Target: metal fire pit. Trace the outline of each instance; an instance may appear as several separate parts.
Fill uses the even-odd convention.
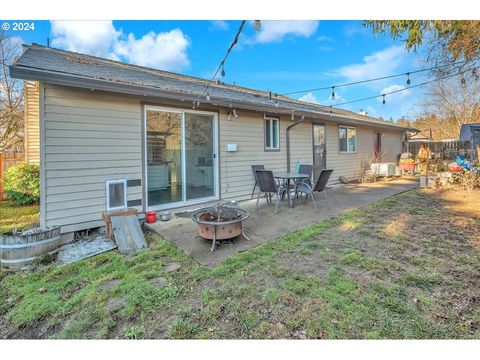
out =
[[[219,240],[231,239],[241,234],[248,240],[249,240],[244,231],[242,224],[249,216],[248,212],[240,208],[232,206],[230,203],[222,202],[215,206],[201,209],[192,214],[192,220],[198,224],[199,236],[205,239],[212,240],[212,244],[211,251],[215,251],[216,241]]]

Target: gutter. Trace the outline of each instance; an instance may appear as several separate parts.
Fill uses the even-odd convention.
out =
[[[305,121],[305,119],[304,115],[302,115],[300,120],[290,125],[286,128],[286,144],[287,168],[287,172],[290,172],[290,130],[294,127]]]

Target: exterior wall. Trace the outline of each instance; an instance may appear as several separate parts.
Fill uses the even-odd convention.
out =
[[[102,214],[105,210],[105,181],[114,179],[141,180],[141,185],[132,186],[127,189],[129,201],[143,200],[142,113],[142,102],[168,107],[189,107],[183,103],[168,103],[154,99],[46,84],[43,93],[43,129],[45,136],[42,146],[42,152],[45,189],[44,193],[43,216],[46,225],[63,225],[63,232],[83,229],[103,225]],[[240,110],[238,119],[227,120],[227,112],[223,109],[219,112],[219,158],[220,198],[233,198],[239,200],[249,198],[254,184],[250,165],[263,164],[268,169],[278,172],[286,172],[286,127],[293,123],[289,116],[280,116],[280,151],[265,151],[263,112]],[[326,120],[327,167],[335,169],[330,182],[338,182],[338,176],[354,177],[355,170],[360,169],[362,160],[368,160],[373,152],[375,128],[357,126],[357,154],[340,154],[338,150],[338,126]],[[312,134],[312,122],[307,120],[291,129],[291,170],[294,171],[296,162],[313,163]],[[382,146],[387,149],[388,161],[396,161],[396,157],[402,150],[401,131],[382,131]],[[238,152],[227,152],[227,144],[238,144]],[[137,206],[141,212],[144,206]]]
[[[378,132],[382,133],[382,151],[384,155],[383,162],[393,162],[397,163],[397,157],[402,151],[402,136],[403,132],[399,131],[387,131],[383,129],[361,126],[356,126],[357,132],[357,153],[339,153],[338,128],[338,124],[327,124],[326,138],[327,140],[327,168],[333,168],[331,183],[338,182],[338,177],[343,176],[349,178],[353,178],[356,174],[356,172],[362,170],[362,163],[370,161],[374,152],[375,137]]]
[[[142,179],[141,126],[141,108],[138,99],[126,96],[46,84],[44,92],[44,122],[45,140],[44,145],[45,165],[45,225],[64,225],[62,232],[103,225],[102,214],[106,208],[105,201],[106,193],[105,184],[106,180],[122,179],[133,180]],[[142,199],[142,186],[136,186],[127,188],[128,201]],[[140,212],[142,207],[136,207]]]
[[[251,165],[262,164],[267,169],[277,172],[286,172],[286,128],[293,123],[288,117],[280,117],[280,151],[264,151],[264,132],[263,113],[240,111],[239,118],[230,121],[226,119],[227,113],[220,112],[220,163],[221,197],[226,198],[244,199],[250,197],[254,184]],[[365,126],[356,126],[357,132],[357,153],[339,153],[338,124],[317,120],[308,120],[291,129],[290,133],[291,163],[291,171],[295,170],[296,161],[309,164],[313,164],[312,122],[326,125],[327,168],[335,169],[329,182],[333,184],[338,183],[340,175],[352,179],[362,167],[362,161],[369,161],[374,153],[375,135],[378,131],[382,133],[382,146],[385,154],[384,161],[396,163],[398,155],[402,152],[402,131],[387,131]],[[238,152],[230,153],[226,151],[228,143],[238,144]]]
[[[40,163],[40,132],[39,127],[40,123],[39,102],[39,83],[35,81],[26,81],[25,84],[24,109],[24,143],[25,161],[28,163]]]
[[[264,128],[263,113],[257,112],[251,112],[240,110],[238,119],[226,120],[227,114],[223,112],[220,113],[219,135],[220,153],[220,176],[221,198],[227,198],[244,199],[250,197],[254,184],[251,165],[259,164],[264,165],[266,169],[276,172],[286,172],[286,146],[285,129],[294,122],[286,117],[280,117],[280,150],[264,150]],[[294,170],[296,161],[300,160],[306,163],[311,163],[313,157],[311,124],[306,122],[297,126],[291,130],[291,170]],[[228,143],[238,144],[238,151],[232,153],[226,151]]]

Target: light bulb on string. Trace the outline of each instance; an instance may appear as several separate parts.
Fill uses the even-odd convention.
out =
[[[255,31],[259,31],[261,27],[261,21],[259,20],[255,20],[253,26]]]
[[[383,98],[382,103],[384,106],[386,104],[385,95],[386,94],[382,94]]]
[[[411,83],[410,77],[410,73],[407,73],[407,80],[406,83],[408,87]]]
[[[224,77],[225,77],[225,72],[223,63],[222,64],[221,76]]]
[[[335,87],[333,85],[332,89],[332,92],[331,97],[332,101],[335,101]]]

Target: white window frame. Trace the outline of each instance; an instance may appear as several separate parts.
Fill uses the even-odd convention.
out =
[[[280,119],[277,117],[264,117],[264,149],[267,150],[280,150]],[[277,121],[277,147],[272,146],[274,142],[273,129],[273,121]],[[270,143],[271,147],[267,146],[267,136],[266,125],[268,119],[270,122]]]
[[[145,185],[143,191],[145,202],[145,210],[151,210],[156,211],[160,210],[171,209],[205,203],[211,201],[220,200],[219,153],[218,112],[193,110],[155,105],[144,105],[143,113],[144,117],[143,122],[144,129],[143,138],[144,143],[143,176]],[[175,112],[181,114],[182,158],[182,183],[186,184],[186,170],[185,131],[185,121],[186,113],[193,113],[209,115],[213,116],[214,120],[213,139],[213,153],[214,157],[213,166],[214,188],[214,195],[209,197],[202,198],[183,201],[186,197],[186,187],[182,186],[182,201],[159,205],[149,206],[148,197],[148,178],[147,173],[148,169],[147,158],[147,111],[152,111]]]
[[[338,129],[338,141],[339,153],[344,154],[353,154],[357,153],[358,149],[358,135],[357,128],[352,126],[339,126]],[[346,151],[342,151],[340,147],[340,130],[342,129],[346,129],[346,136],[347,134],[346,141],[347,149]],[[355,150],[353,151],[349,149],[348,132],[348,130],[355,130]]]
[[[106,181],[106,207],[107,211],[123,209],[127,208],[127,180],[125,179],[120,179],[118,180],[110,180]],[[110,202],[109,187],[109,186],[114,184],[123,184],[124,186],[124,202],[123,206],[113,207],[109,207]]]

